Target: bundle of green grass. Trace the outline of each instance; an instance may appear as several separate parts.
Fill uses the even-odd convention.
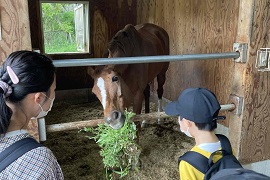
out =
[[[125,117],[125,122],[122,128],[116,130],[112,128],[105,124],[99,124],[97,128],[84,128],[84,131],[90,132],[94,135],[87,138],[94,139],[101,149],[100,154],[102,156],[105,170],[106,170],[106,176],[108,179],[112,179],[114,173],[118,174],[121,178],[129,174],[130,170],[132,169],[138,172],[139,154],[140,156],[141,149],[136,142],[136,125],[131,119],[135,114],[126,110],[124,113]]]

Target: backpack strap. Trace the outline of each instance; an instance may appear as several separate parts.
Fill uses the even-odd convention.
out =
[[[220,141],[221,143],[222,150],[224,150],[229,154],[233,154],[232,151],[231,143],[230,143],[229,139],[225,136],[221,134],[216,134],[216,135]]]
[[[208,162],[208,158],[207,158],[201,154],[197,152],[193,151],[189,151],[184,154],[185,155],[180,156],[178,160],[178,164],[180,165],[180,161],[183,160],[187,162],[195,168],[204,174],[205,174],[208,169],[209,169]]]
[[[221,134],[216,134],[221,143],[221,146],[222,150],[218,150],[212,153],[209,159],[197,152],[191,151],[186,152],[184,155],[180,156],[178,160],[178,164],[180,165],[180,161],[183,160],[187,162],[204,174],[206,173],[212,163],[212,159],[215,154],[217,151],[221,151],[223,154],[224,156],[227,152],[227,154],[232,154],[232,148],[230,142],[227,137]]]
[[[27,152],[35,148],[43,146],[34,139],[29,137],[27,138],[21,139],[5,149],[5,150],[0,153],[0,172],[2,171],[9,165],[21,156]]]
[[[208,166],[210,167],[214,164],[213,159],[214,155],[219,152],[221,152],[223,157],[226,155],[233,155],[232,150],[232,149],[229,139],[225,136],[221,134],[216,134],[216,135],[220,141],[221,145],[221,148],[223,149],[219,150],[218,150],[212,153],[209,158],[208,161]]]

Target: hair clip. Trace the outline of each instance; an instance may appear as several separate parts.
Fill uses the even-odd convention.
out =
[[[10,66],[7,66],[7,71],[10,77],[10,78],[13,83],[13,84],[17,84],[19,81],[18,77],[17,76],[14,72]]]
[[[12,93],[12,89],[11,86],[10,86],[5,82],[1,80],[0,81],[0,87],[3,91],[4,96],[7,97]]]

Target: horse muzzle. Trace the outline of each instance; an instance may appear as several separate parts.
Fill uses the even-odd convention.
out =
[[[125,121],[125,117],[123,116],[121,112],[117,111],[112,111],[109,116],[104,119],[106,123],[107,124],[114,129],[119,129],[123,126]]]

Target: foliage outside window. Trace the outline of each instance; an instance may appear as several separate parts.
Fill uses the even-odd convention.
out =
[[[42,18],[43,34],[45,53],[68,53],[89,52],[88,39],[89,36],[87,36],[88,32],[87,13],[87,4],[63,3],[47,3],[43,2],[41,5],[42,11]]]

